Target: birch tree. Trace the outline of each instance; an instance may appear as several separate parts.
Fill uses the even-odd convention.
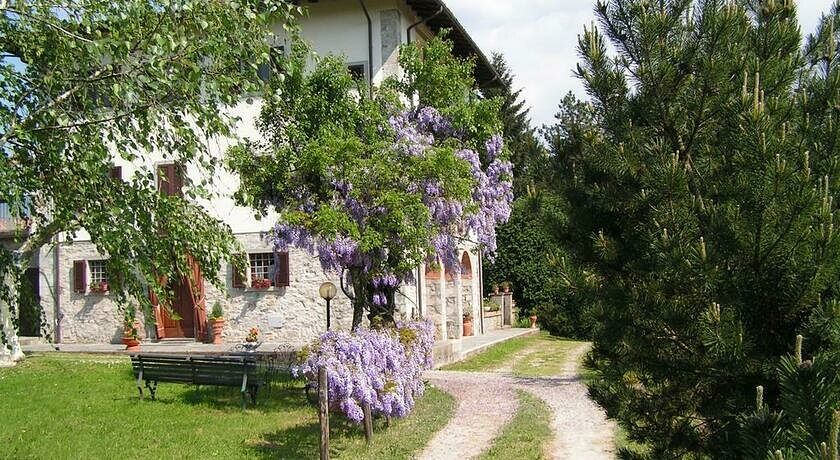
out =
[[[110,179],[107,175],[115,156],[144,165],[150,152],[159,152],[167,159],[211,178],[218,162],[208,151],[206,139],[233,136],[234,118],[225,115],[225,108],[241,100],[242,96],[263,90],[257,67],[270,61],[267,35],[271,25],[281,23],[291,31],[291,18],[301,10],[286,2],[266,0],[216,1],[184,0],[106,2],[87,0],[62,2],[42,0],[18,1],[0,1],[0,151],[0,202],[7,203],[11,216],[25,222],[11,244],[0,249],[0,322],[3,332],[0,344],[0,361],[12,362],[22,357],[15,326],[22,274],[40,248],[52,243],[59,234],[66,233],[69,239],[84,228],[99,251],[110,255],[108,270],[116,281],[110,288],[120,306],[150,307],[146,289],[167,296],[159,280],[176,278],[188,274],[187,253],[208,273],[217,273],[216,267],[235,252],[236,243],[229,228],[209,215],[191,199],[209,196],[208,178],[185,184],[183,196],[163,196],[157,192],[154,171],[148,165],[123,182]]]

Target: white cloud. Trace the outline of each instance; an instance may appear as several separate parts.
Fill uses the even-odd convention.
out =
[[[535,126],[552,122],[557,106],[562,98],[569,90],[585,98],[583,86],[572,74],[578,61],[577,48],[577,36],[595,17],[593,0],[520,0],[516,1],[486,0],[446,0],[447,4],[477,43],[488,55],[492,51],[503,52],[516,77],[515,84],[523,88],[523,96],[531,108],[531,116]],[[835,0],[801,0],[797,3],[804,35],[812,32],[816,27],[821,12],[828,11]]]

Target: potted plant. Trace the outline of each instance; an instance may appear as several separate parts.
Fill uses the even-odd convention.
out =
[[[135,316],[136,311],[133,307],[129,307],[126,311],[123,320],[124,332],[122,340],[123,344],[126,345],[126,351],[137,351],[140,349],[139,330],[140,325]]]
[[[211,325],[212,343],[217,345],[222,344],[222,334],[225,323],[222,306],[218,300],[213,305],[209,319]]]
[[[257,327],[252,327],[249,331],[248,335],[245,338],[245,342],[243,345],[244,350],[250,352],[254,352],[260,345],[259,338],[260,332]]]
[[[255,289],[267,289],[271,287],[271,282],[269,279],[265,278],[252,278],[251,287]]]
[[[109,285],[107,281],[103,281],[99,282],[91,282],[89,289],[91,293],[102,294],[106,294],[109,290]]]
[[[471,312],[465,312],[463,315],[463,336],[473,336],[473,317]]]

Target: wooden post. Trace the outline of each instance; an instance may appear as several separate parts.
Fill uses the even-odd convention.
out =
[[[320,460],[329,460],[329,401],[327,377],[327,372],[324,367],[320,367],[318,371],[318,383],[319,405],[320,439]]]
[[[365,436],[367,444],[369,444],[372,442],[373,430],[373,422],[371,412],[370,403],[363,403],[362,408],[363,408]]]

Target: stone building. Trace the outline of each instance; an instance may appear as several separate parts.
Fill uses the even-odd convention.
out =
[[[323,272],[317,259],[305,251],[294,250],[275,258],[271,247],[260,236],[276,222],[271,215],[261,220],[255,218],[251,210],[236,206],[231,198],[238,185],[238,178],[225,171],[212,179],[219,197],[202,203],[213,215],[227,223],[248,253],[248,274],[241,280],[228,265],[218,267],[220,277],[226,282],[225,290],[219,290],[198,273],[199,285],[195,290],[182,283],[172,286],[175,296],[172,308],[181,319],[170,317],[165,308],[157,307],[153,318],[140,318],[143,325],[141,335],[149,340],[180,339],[206,340],[207,313],[215,302],[222,303],[227,321],[224,340],[230,343],[240,342],[251,327],[259,327],[265,341],[299,346],[310,341],[326,328],[326,314],[323,300],[318,296],[318,286],[325,281],[339,282],[335,276]],[[476,76],[481,85],[490,85],[496,76],[486,58],[441,0],[323,0],[306,3],[310,14],[300,19],[302,36],[318,54],[343,55],[351,70],[375,85],[400,71],[397,61],[399,46],[410,41],[425,41],[442,29],[449,29],[457,55],[476,57]],[[110,294],[99,289],[108,279],[104,262],[108,256],[98,251],[82,231],[71,242],[64,236],[38,254],[29,277],[39,297],[43,315],[43,326],[22,330],[23,335],[44,334],[57,343],[90,343],[119,342],[122,336],[122,320]],[[418,266],[415,283],[403,286],[398,297],[401,312],[406,317],[429,317],[436,323],[439,339],[458,339],[462,332],[462,312],[470,311],[476,319],[476,333],[481,333],[481,258],[473,246],[462,250],[462,275],[442,274]],[[260,100],[249,97],[230,110],[241,119],[238,129],[240,136],[254,138],[258,135],[254,122],[260,111]],[[349,328],[352,312],[348,299],[340,293],[332,308],[332,327]],[[158,173],[160,188],[178,188],[177,181],[160,179],[174,176],[174,165],[153,157],[144,165]],[[117,162],[112,172],[115,176],[128,177],[137,170],[137,164]],[[214,154],[223,155],[226,148],[224,140],[209,140]],[[270,287],[256,287],[249,280],[265,278]],[[271,44],[279,53],[288,50],[288,43],[280,42]],[[176,189],[165,189],[163,193],[178,193]],[[282,27],[278,24],[275,33],[281,36]],[[188,178],[196,171],[185,171]],[[0,213],[0,230],[4,218]]]

